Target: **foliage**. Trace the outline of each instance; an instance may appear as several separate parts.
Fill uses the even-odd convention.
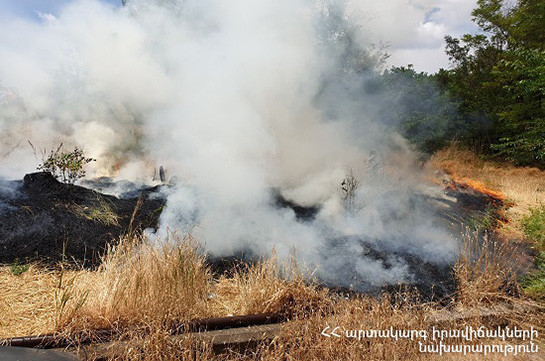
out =
[[[538,247],[541,251],[545,251],[545,205],[539,208],[535,208],[531,210],[529,215],[522,219],[522,223],[524,231],[527,237],[536,243]]]
[[[479,0],[472,15],[484,34],[474,35],[465,35],[460,38],[446,37],[446,50],[453,66],[452,70],[444,70],[439,73],[440,80],[450,92],[461,100],[460,111],[463,116],[474,121],[475,126],[467,130],[468,137],[482,149],[512,160],[519,164],[545,166],[545,19],[545,2],[538,0],[522,0],[515,3],[505,0]]]
[[[527,275],[523,281],[525,291],[531,296],[535,298],[545,298],[545,206],[532,209],[529,215],[525,217],[522,221],[523,228],[526,236],[532,241],[536,243],[537,249],[539,253],[535,260],[535,270]]]
[[[380,115],[383,121],[395,125],[398,131],[417,146],[421,151],[432,152],[446,145],[446,135],[457,137],[457,129],[463,128],[460,124],[461,120],[457,113],[458,103],[448,92],[442,90],[436,76],[429,75],[423,72],[417,73],[410,64],[408,67],[394,67],[383,73],[380,79],[383,90],[382,98],[386,104]]]
[[[56,178],[63,182],[72,184],[77,180],[85,176],[86,172],[84,168],[87,164],[96,160],[94,159],[85,157],[83,151],[76,146],[72,152],[66,152],[62,151],[62,143],[56,150],[51,150],[50,154],[44,162],[38,166],[38,169],[44,171],[49,172]]]
[[[498,114],[502,136],[492,148],[496,150],[521,164],[536,163],[545,164],[545,113],[543,101],[545,97],[545,51],[532,51],[525,49],[518,49],[512,51],[503,58],[495,69],[495,76],[502,81],[508,94],[507,101]]]
[[[10,269],[11,274],[15,276],[18,276],[28,271],[29,267],[30,267],[29,264],[21,264],[17,258],[14,263],[10,265],[9,269]]]

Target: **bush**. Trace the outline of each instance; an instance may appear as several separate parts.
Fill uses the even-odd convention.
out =
[[[85,176],[86,172],[84,168],[88,163],[97,160],[85,157],[82,150],[77,147],[76,146],[72,152],[64,152],[61,145],[55,150],[51,150],[49,157],[41,164],[36,168],[43,171],[49,172],[56,178],[62,182],[72,184],[77,180]]]

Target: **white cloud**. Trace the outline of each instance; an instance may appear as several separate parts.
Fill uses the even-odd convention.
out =
[[[36,13],[41,20],[45,22],[53,22],[57,20],[56,16],[50,13],[43,13],[39,11],[36,12]]]
[[[476,5],[476,0],[392,0],[380,2],[369,0],[356,0],[350,2],[350,6],[358,12],[368,41],[389,44],[389,51],[391,55],[389,65],[405,65],[412,63],[418,71],[436,72],[439,68],[448,66],[448,59],[444,52],[444,35],[451,35],[456,36],[477,31],[477,27],[471,20],[471,11]]]
[[[442,46],[435,48],[430,48],[398,49],[393,52],[389,60],[390,65],[404,66],[409,64],[413,64],[414,68],[420,71],[435,72],[440,67],[446,68],[448,64],[448,58],[444,51],[444,47]]]

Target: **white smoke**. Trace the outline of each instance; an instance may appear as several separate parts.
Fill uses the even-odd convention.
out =
[[[46,16],[40,25],[15,19],[0,25],[0,79],[3,89],[17,89],[17,94],[3,103],[0,114],[2,176],[16,179],[37,166],[26,144],[27,140],[49,149],[64,141],[65,146],[78,145],[97,161],[90,176],[108,175],[133,180],[150,179],[155,165],[162,164],[178,182],[168,192],[167,207],[161,218],[161,227],[193,232],[212,255],[230,255],[244,248],[260,254],[275,248],[282,257],[293,251],[308,267],[318,267],[322,278],[345,285],[351,283],[339,275],[348,268],[369,285],[412,280],[407,263],[395,254],[408,253],[439,262],[450,261],[457,244],[447,232],[435,225],[429,209],[414,196],[422,192],[423,176],[415,169],[415,159],[406,142],[373,117],[376,99],[370,102],[358,86],[362,74],[347,69],[347,62],[372,61],[359,51],[366,47],[365,30],[339,1],[279,0],[266,2],[251,0],[131,0],[127,7],[115,10],[96,1],[81,0],[65,7],[57,17]],[[276,207],[272,198],[272,189],[280,189],[284,198],[305,206],[316,206],[320,209],[314,220],[300,221],[292,209]],[[340,185],[350,168],[360,185],[350,196],[350,208]],[[367,257],[370,246],[389,252],[386,258]]]

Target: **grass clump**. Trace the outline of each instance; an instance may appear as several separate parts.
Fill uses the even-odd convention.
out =
[[[545,301],[545,251],[542,251],[536,259],[535,262],[535,270],[531,272],[524,278],[522,282],[526,293],[533,298],[538,299]]]
[[[70,206],[71,211],[77,216],[95,222],[103,224],[107,226],[119,226],[119,216],[108,202],[109,201],[99,196],[97,196],[97,201],[95,205],[89,206],[76,205]]]
[[[126,236],[117,245],[110,247],[99,269],[95,271],[81,271],[86,273],[80,279],[67,308],[78,308],[73,312],[66,312],[69,316],[60,321],[60,329],[95,329],[105,327],[123,327],[153,323],[161,323],[174,320],[181,321],[198,316],[202,317],[206,315],[206,301],[210,292],[210,282],[211,276],[204,259],[196,250],[196,245],[190,238],[182,239],[168,237],[160,242],[155,242],[144,236]],[[78,304],[83,294],[87,300],[82,304]]]
[[[272,312],[284,314],[294,317],[322,312],[330,307],[330,298],[327,290],[319,287],[299,270],[294,261],[287,265],[281,265],[274,253],[271,257],[249,265],[242,265],[229,276],[223,275],[217,281],[214,287],[214,296],[211,300],[214,307],[224,310],[229,314],[235,315]]]
[[[0,268],[0,316],[0,337],[7,337],[22,336],[52,332],[55,327],[55,311],[54,300],[58,282],[58,278],[55,272],[41,268],[34,264],[30,264],[27,271],[18,275],[14,275],[9,266]]]
[[[525,235],[531,240],[536,243],[537,247],[540,251],[545,251],[545,205],[540,207],[530,209],[530,214],[522,219],[522,224]]]
[[[465,307],[483,307],[504,302],[508,300],[513,300],[512,296],[518,296],[517,274],[526,271],[515,268],[521,263],[517,261],[516,248],[505,242],[493,240],[486,234],[481,239],[477,233],[473,234],[466,231],[464,235],[464,242],[457,262],[454,267],[454,272],[457,282],[457,291],[456,298],[458,306]]]
[[[19,260],[17,258],[14,263],[9,266],[9,269],[12,275],[17,276],[18,276],[28,271],[30,267],[30,265],[28,264],[21,264]]]
[[[538,254],[535,259],[535,269],[526,276],[523,281],[524,288],[528,295],[537,299],[545,300],[545,206],[530,209],[530,214],[523,218],[522,223],[523,229],[526,236],[532,243],[534,243]]]
[[[497,222],[495,216],[496,210],[492,207],[488,207],[487,209],[481,212],[475,212],[469,217],[464,221],[470,229],[477,231],[491,231]]]

